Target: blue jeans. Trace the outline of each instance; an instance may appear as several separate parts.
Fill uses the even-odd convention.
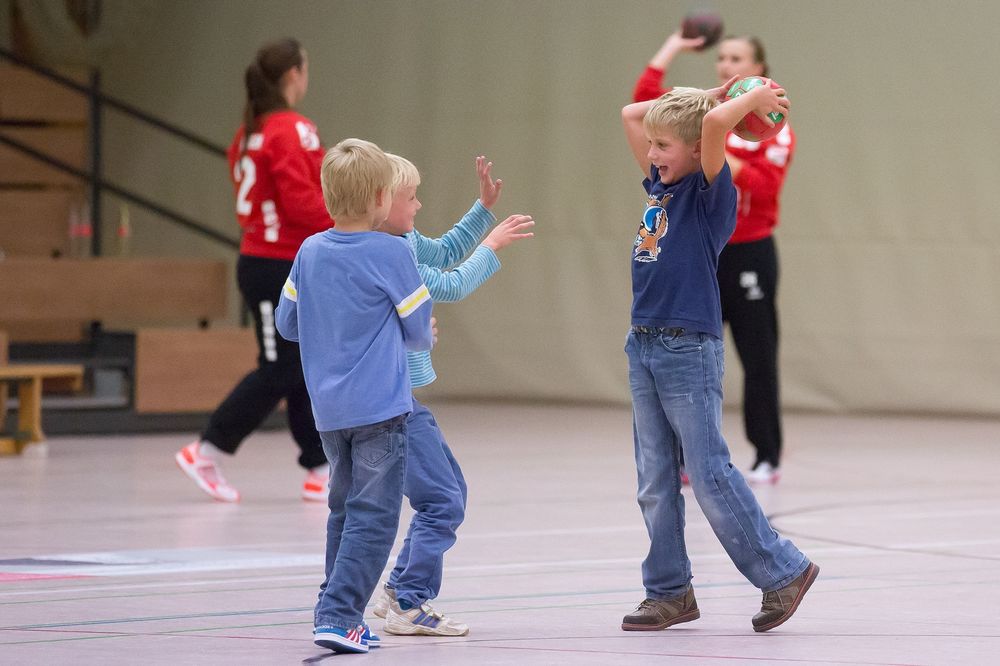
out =
[[[415,607],[438,596],[442,582],[444,554],[456,541],[456,531],[464,520],[467,497],[467,486],[461,470],[430,411],[414,398],[414,408],[407,421],[408,433],[407,465],[404,492],[415,512],[402,548],[389,578],[389,586],[395,589],[397,598]]]
[[[314,627],[352,629],[362,622],[364,609],[373,592],[390,553],[398,527],[406,465],[407,432],[406,413],[376,424],[319,433],[331,468],[325,574],[314,616]]]
[[[754,585],[765,592],[785,586],[806,569],[809,560],[788,540],[779,536],[772,528],[741,474],[731,463],[729,450],[720,430],[724,362],[722,341],[712,335],[697,333],[673,337],[668,332],[650,333],[631,331],[626,342],[633,409],[634,446],[638,477],[638,500],[650,538],[650,550],[641,567],[647,598],[664,599],[682,595],[693,578],[684,540],[685,513],[679,473],[679,458],[681,450],[694,494],[713,531],[740,572]]]

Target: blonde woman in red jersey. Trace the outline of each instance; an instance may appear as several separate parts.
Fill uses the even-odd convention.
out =
[[[215,411],[200,438],[175,454],[178,465],[201,489],[218,501],[239,502],[239,492],[224,479],[218,462],[227,454],[234,454],[242,441],[269,416],[281,400],[286,399],[289,427],[300,450],[299,464],[308,471],[301,493],[304,499],[326,502],[329,470],[315,423],[303,375],[298,346],[283,339],[275,330],[274,311],[298,248],[307,237],[331,227],[320,184],[320,168],[324,152],[314,123],[293,109],[304,97],[308,87],[308,63],[305,51],[295,39],[284,39],[261,47],[245,74],[247,100],[242,123],[228,151],[229,169],[234,186],[236,215],[243,232],[236,279],[241,293],[254,318],[258,348],[258,367],[246,376]]]
[[[720,256],[718,274],[723,319],[729,323],[738,355],[744,369],[743,413],[746,436],[756,449],[756,460],[746,479],[752,483],[776,483],[779,478],[783,439],[779,396],[777,292],[779,269],[773,232],[778,223],[779,196],[795,146],[795,137],[789,124],[777,136],[762,142],[747,142],[731,132],[727,135],[726,155],[738,194],[737,222],[735,232]],[[728,36],[719,43],[716,70],[721,85],[734,76],[769,76],[764,46],[758,38],[749,36]],[[669,89],[661,86],[673,60],[680,52],[698,51],[704,41],[703,37],[684,38],[679,30],[669,36],[651,60],[635,85],[633,99],[639,101],[657,98]]]

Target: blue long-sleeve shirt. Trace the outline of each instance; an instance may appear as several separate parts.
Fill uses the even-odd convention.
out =
[[[486,246],[476,247],[482,237],[495,221],[495,216],[477,200],[473,206],[454,227],[438,239],[427,238],[415,230],[405,236],[410,242],[411,248],[418,263],[418,270],[434,302],[454,302],[464,299],[494,274],[502,266],[494,251]],[[432,383],[436,378],[429,350],[407,353],[412,388],[418,388]],[[476,249],[467,260],[456,266],[472,249]]]
[[[304,372],[318,431],[329,431],[372,424],[412,411],[412,398],[406,351],[429,351],[432,345],[430,294],[421,279],[407,241],[378,232],[347,233],[332,229],[308,238],[299,249],[281,295],[275,319],[278,332],[288,340],[299,342]]]

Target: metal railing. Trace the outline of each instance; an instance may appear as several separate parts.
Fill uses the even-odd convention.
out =
[[[100,91],[100,74],[95,70],[91,71],[89,85],[83,85],[51,69],[28,61],[8,49],[0,47],[1,58],[87,97],[89,104],[88,116],[89,130],[89,170],[79,169],[0,132],[0,142],[34,159],[88,183],[90,212],[93,223],[91,249],[93,256],[101,256],[101,194],[108,192],[158,215],[167,220],[213,241],[235,249],[239,247],[239,241],[137,193],[104,179],[102,169],[102,117],[104,108],[112,108],[128,116],[165,132],[216,156],[226,158],[225,148]],[[27,121],[14,123],[18,126],[45,126]]]

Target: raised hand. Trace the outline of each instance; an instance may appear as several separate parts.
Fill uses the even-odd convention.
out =
[[[484,240],[482,244],[496,251],[505,247],[518,240],[533,237],[533,232],[527,232],[535,223],[530,215],[515,214],[497,224]]]
[[[773,127],[776,123],[767,115],[772,113],[788,115],[790,107],[790,101],[785,95],[785,90],[782,88],[773,88],[769,85],[758,86],[749,92],[755,94],[753,113],[764,122],[769,127]]]
[[[670,48],[676,51],[696,51],[701,49],[705,42],[705,36],[700,36],[689,38],[684,37],[681,29],[678,29],[669,36],[664,43],[663,48]]]
[[[493,163],[486,160],[485,156],[477,156],[476,161],[476,168],[480,183],[480,201],[483,206],[490,210],[500,197],[502,187],[502,180],[498,179],[493,181],[491,175],[491,171]]]
[[[733,75],[724,85],[714,88],[708,89],[705,91],[714,97],[718,102],[725,102],[727,99],[727,92],[734,83],[741,78],[737,75]]]

